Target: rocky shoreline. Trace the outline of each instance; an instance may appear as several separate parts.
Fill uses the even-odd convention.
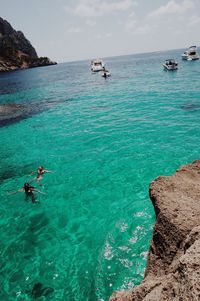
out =
[[[171,176],[161,176],[152,182],[149,189],[149,194],[153,204],[156,216],[156,221],[152,240],[150,246],[146,271],[144,280],[140,285],[128,291],[122,291],[116,292],[110,297],[109,301],[196,301],[200,300],[200,160],[182,167]]]
[[[3,60],[2,61],[0,57],[0,72],[5,72],[10,71],[21,70],[31,68],[48,66],[52,65],[56,65],[57,64],[56,62],[52,62],[50,59],[46,58],[42,59],[43,58],[39,58],[35,60],[33,61],[35,62],[29,62],[25,61],[25,60],[18,63],[19,62],[14,62],[7,60],[9,61]]]

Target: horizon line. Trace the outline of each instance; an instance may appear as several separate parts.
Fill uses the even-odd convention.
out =
[[[177,50],[181,50],[188,49],[190,46],[186,47],[184,47],[171,49],[159,50],[153,51],[141,52],[126,54],[115,55],[111,56],[106,56],[100,57],[98,58],[105,59],[114,58],[119,57],[135,55],[148,54],[156,53],[161,52],[172,51]],[[95,58],[86,58],[84,59],[79,59],[67,61],[62,61],[57,64],[69,63],[73,63],[86,61],[90,61]],[[197,48],[200,47],[200,46],[197,46]]]

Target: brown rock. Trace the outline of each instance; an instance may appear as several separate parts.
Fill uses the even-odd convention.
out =
[[[169,177],[159,177],[151,183],[149,192],[156,214],[156,221],[152,240],[150,246],[146,271],[144,280],[139,286],[131,290],[124,292],[116,292],[111,296],[110,301],[200,301],[200,161],[196,161],[191,164],[184,166],[173,175]]]
[[[20,69],[24,69],[36,67],[47,66],[56,64],[57,63],[52,61],[47,57],[38,57],[37,53],[35,49],[21,31],[17,31],[5,20],[0,17],[0,72],[11,71]]]

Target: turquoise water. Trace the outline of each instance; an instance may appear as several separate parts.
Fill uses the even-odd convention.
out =
[[[159,175],[171,175],[180,165],[199,159],[200,141],[200,62],[181,62],[180,57],[181,51],[164,52],[111,58],[105,60],[112,76],[106,80],[98,74],[90,74],[89,61],[61,64],[54,66],[0,74],[0,104],[23,104],[31,109],[24,117],[0,128],[1,134],[0,157],[1,161],[0,176],[0,210],[1,214],[0,223],[1,238],[0,251],[0,300],[34,300],[30,293],[36,283],[41,282],[44,288],[51,287],[54,291],[46,295],[41,293],[37,300],[96,301],[107,301],[113,291],[132,287],[140,283],[143,278],[148,250],[155,218],[153,208],[148,196],[148,187],[150,182]],[[38,204],[25,201],[23,193],[8,195],[7,191],[14,191],[22,187],[25,182],[34,177],[28,175],[40,165],[55,172],[45,174],[40,187],[34,181],[33,184],[47,195],[37,194]],[[177,59],[180,64],[178,72],[165,72],[161,65],[164,60],[171,57]]]

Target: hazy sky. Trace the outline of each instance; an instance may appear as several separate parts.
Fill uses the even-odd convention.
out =
[[[58,62],[62,62],[83,59],[91,59],[97,57],[103,57],[137,53],[189,47],[191,45],[200,45],[200,0],[0,0],[1,17],[6,20],[17,30],[21,30],[30,41],[37,51],[39,56],[47,56]]]

